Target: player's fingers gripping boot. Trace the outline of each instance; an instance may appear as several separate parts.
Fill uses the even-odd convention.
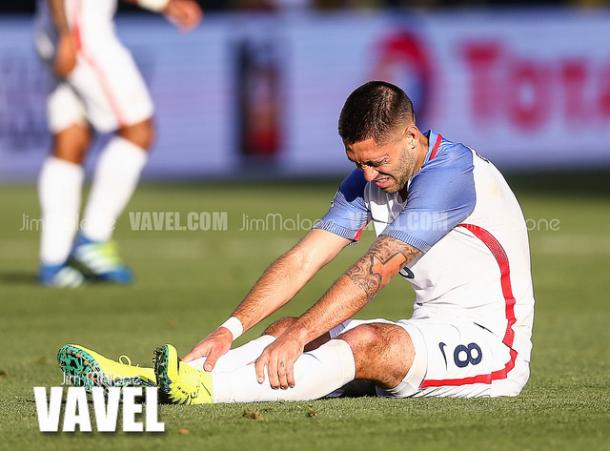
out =
[[[162,400],[174,404],[199,404],[212,403],[212,380],[211,373],[198,370],[183,362],[178,357],[175,347],[166,343],[155,350],[154,361],[155,372]]]
[[[137,387],[156,386],[156,378],[152,368],[146,368],[132,365],[128,358],[123,356],[116,362],[80,345],[66,344],[58,350],[57,361],[64,375],[64,382],[76,386],[83,386],[89,391],[94,387]]]
[[[77,287],[83,285],[85,279],[82,273],[76,269],[64,264],[56,265],[46,265],[44,264],[40,266],[39,273],[39,280],[43,285],[53,287]]]
[[[77,239],[73,250],[71,256],[74,261],[85,270],[89,272],[99,280],[116,283],[125,284],[133,283],[133,275],[131,271],[122,261],[119,255],[117,243],[113,241],[93,241],[80,234]]]

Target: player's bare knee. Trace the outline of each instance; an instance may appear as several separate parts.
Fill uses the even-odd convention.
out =
[[[389,324],[373,323],[361,325],[341,335],[340,338],[346,341],[350,346],[354,355],[356,370],[356,378],[372,380],[387,387],[395,387],[400,383],[407,373],[412,363],[414,355],[412,342],[407,332],[401,327]]]
[[[279,320],[273,323],[264,330],[263,335],[270,335],[276,337],[280,336],[282,333],[296,322],[297,318],[295,317],[284,317]]]
[[[86,125],[80,124],[74,124],[58,132],[53,135],[52,155],[57,158],[76,164],[82,164],[91,143],[91,134],[90,130]]]
[[[362,324],[340,335],[340,338],[348,342],[354,354],[362,355],[368,352],[368,350],[378,346],[379,344],[379,335],[375,327],[371,324]]]
[[[118,135],[145,150],[149,150],[151,148],[155,138],[155,128],[153,119],[150,118],[135,124],[122,126],[118,131]]]

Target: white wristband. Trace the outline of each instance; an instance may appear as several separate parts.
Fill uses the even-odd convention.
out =
[[[162,12],[167,6],[170,0],[137,0],[137,4],[141,7],[148,10],[156,12]]]
[[[240,320],[236,317],[232,316],[219,327],[223,327],[229,330],[233,336],[233,340],[235,340],[242,335],[243,331],[243,326]]]

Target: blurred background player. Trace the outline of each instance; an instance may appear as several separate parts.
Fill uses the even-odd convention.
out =
[[[133,277],[131,271],[121,262],[116,245],[111,239],[114,225],[134,191],[154,140],[153,104],[143,79],[130,53],[121,43],[115,33],[113,20],[118,0],[39,0],[36,39],[37,51],[53,72],[54,82],[47,98],[48,125],[53,136],[51,155],[45,161],[39,176],[38,187],[43,223],[40,247],[40,280],[42,284],[52,286],[78,286],[84,282],[82,270],[101,280],[119,283],[130,283]],[[201,23],[202,11],[194,0],[132,0],[140,7],[163,14],[183,31],[189,31]],[[92,128],[98,132],[116,132],[103,150],[97,163],[81,227],[76,237],[84,172],[82,164],[92,141]],[[79,269],[68,265],[72,260]]]

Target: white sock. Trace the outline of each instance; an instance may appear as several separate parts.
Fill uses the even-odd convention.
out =
[[[226,354],[219,358],[214,368],[214,372],[230,372],[254,362],[260,355],[265,348],[275,340],[275,337],[270,335],[263,335],[239,347],[230,350]],[[202,371],[206,358],[204,357],[192,361],[187,363],[191,366]]]
[[[267,379],[261,385],[257,382],[254,365],[251,364],[231,372],[212,372],[213,386],[213,399],[214,403],[233,402],[243,402],[276,401],[280,400],[293,401],[317,399],[330,393],[354,379],[355,375],[355,364],[352,352],[348,343],[340,339],[334,339],[321,346],[316,350],[302,354],[294,365],[295,387],[285,390],[279,389],[275,390],[271,388]]]
[[[40,259],[43,264],[54,265],[65,263],[69,255],[78,224],[78,217],[80,205],[81,191],[84,175],[83,168],[79,165],[51,156],[45,160],[39,176],[38,185],[38,191],[42,217],[42,227],[40,249]]]
[[[137,185],[141,171],[147,160],[147,152],[129,141],[117,136],[110,141],[97,162],[95,173],[91,190],[84,215],[83,232],[86,237],[95,241],[105,241],[110,239],[117,219],[129,201]]]

